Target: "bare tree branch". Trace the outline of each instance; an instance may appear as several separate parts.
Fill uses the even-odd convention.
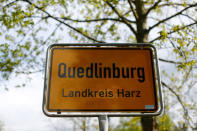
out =
[[[14,4],[18,1],[20,0],[16,0],[14,1],[13,1],[9,3],[2,7],[2,8],[6,8],[13,5]]]
[[[157,22],[161,20],[159,18],[155,18],[150,16],[148,17],[147,18],[157,21]],[[173,25],[166,22],[164,22],[165,24],[171,27],[173,27]]]
[[[132,12],[136,20],[138,19],[137,13],[136,12],[132,4],[132,1],[130,0],[128,0],[128,2],[130,6]]]
[[[182,64],[183,62],[178,61],[168,60],[160,58],[159,57],[159,61],[160,61],[173,64]]]
[[[180,56],[184,57],[185,61],[187,61],[184,51],[179,47],[175,46],[175,45],[171,39],[169,38],[168,38],[170,42],[175,49],[178,49],[178,52]]]
[[[15,71],[15,73],[22,74],[26,74],[27,75],[35,73],[44,72],[44,69],[38,69],[40,70],[30,71],[23,71],[25,70],[21,71],[16,70],[18,71]]]
[[[136,34],[136,32],[134,28],[133,28],[129,22],[124,16],[120,15],[120,14],[117,10],[110,2],[106,1],[105,1],[110,8],[122,19],[123,23],[127,25],[134,34]]]
[[[97,40],[91,37],[86,34],[85,34],[81,31],[74,27],[60,20],[53,16],[49,13],[36,5],[30,1],[28,0],[22,0],[22,1],[26,2],[31,5],[32,5],[37,9],[41,11],[46,14],[47,14],[48,17],[52,18],[52,19],[57,21],[62,24],[66,26],[80,34],[86,38],[95,42],[101,43],[105,43],[107,42]]]
[[[91,22],[106,21],[110,21],[123,22],[121,19],[115,18],[105,18],[93,19],[81,20],[77,19],[73,19],[66,17],[53,17],[57,19],[62,19],[66,21],[80,22],[84,23],[82,22],[87,23]],[[24,18],[30,18],[28,17],[33,18],[31,17],[36,18],[40,18],[45,19],[48,17],[36,16],[24,16]],[[134,21],[130,20],[126,19],[131,23],[137,23]],[[125,15],[129,13],[131,11],[128,11],[128,12],[123,15]]]
[[[177,61],[169,60],[161,58],[159,58],[159,61],[168,63],[173,64],[180,64],[178,65],[183,64],[187,64],[191,62],[194,62],[192,61],[185,62]],[[191,66],[189,67],[196,68],[197,68],[197,66]]]
[[[53,18],[60,19],[67,21],[79,22],[84,23],[94,22],[103,21],[110,21],[123,22],[121,19],[115,18],[107,18],[93,19],[81,20],[77,19],[73,19],[65,17],[55,17]],[[23,18],[30,18],[28,17],[33,18],[31,17],[36,18],[40,18],[45,19],[49,16],[45,17],[39,16],[26,16]],[[137,23],[135,21],[127,20],[131,23]]]
[[[184,111],[185,114],[187,112],[187,108],[186,110],[184,103],[183,105],[183,102],[178,94],[171,88],[169,87],[171,86],[169,86],[164,82],[162,80],[161,84],[167,88],[168,90],[174,94],[181,105]]]
[[[92,22],[105,21],[113,21],[122,22],[124,21],[117,18],[104,18],[96,19],[84,20],[80,20],[67,18],[63,18],[61,19],[68,20],[76,22]],[[135,23],[137,22],[133,21],[127,19],[127,21],[129,21],[131,23]]]
[[[182,12],[186,11],[186,10],[191,8],[197,6],[197,3],[193,4],[185,8],[171,16],[164,19],[160,21],[154,25],[148,28],[150,29],[148,29],[149,31],[156,27],[162,23],[164,23],[164,22],[169,20],[181,14],[182,14]]]
[[[197,20],[186,14],[181,14],[182,16],[186,16],[187,17],[195,22],[197,22]]]
[[[31,32],[36,26],[37,25],[43,21],[43,19],[41,19],[35,23],[34,24],[33,26],[29,27],[27,32],[26,32],[22,38],[22,40],[21,38],[18,42],[17,40],[17,43],[14,44],[21,43],[22,43],[23,40],[28,36],[29,32]]]
[[[131,10],[127,11],[123,16],[124,16],[130,13],[131,12],[133,11]],[[136,21],[132,21],[135,23],[136,23]],[[130,19],[130,21],[131,21],[131,20]]]
[[[188,80],[190,75],[193,68],[194,67],[190,66],[188,71],[186,73],[183,80],[182,79],[181,85],[184,86],[184,83],[185,85]]]
[[[184,25],[186,26],[181,27],[175,31],[171,31],[167,33],[167,35],[172,34],[178,31],[186,28],[197,24],[197,22],[195,22],[188,25]],[[162,36],[161,34],[160,36],[159,36],[154,39],[149,42],[152,43],[157,40],[163,37]]]
[[[167,6],[184,6],[182,7],[186,6],[182,3],[165,3],[157,6],[159,7],[159,8]],[[186,5],[191,6],[193,4],[188,4]]]
[[[190,120],[193,124],[193,121],[188,112],[188,108],[187,110],[183,102],[178,94],[168,85],[164,82],[162,80],[161,84],[165,87],[172,93],[174,94],[181,105],[183,109],[184,113],[184,117],[188,123],[191,127],[191,128],[195,128],[191,125]]]
[[[157,2],[146,11],[146,16],[154,9],[158,6],[161,1],[162,0],[158,0]]]
[[[48,40],[50,40],[51,36],[55,35],[54,34],[61,25],[61,24],[60,22],[52,32],[46,39],[42,44],[43,45],[45,45]]]

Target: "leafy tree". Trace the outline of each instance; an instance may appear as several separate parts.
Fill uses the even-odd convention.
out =
[[[114,129],[112,130],[117,131],[141,131],[142,130],[141,127],[140,118],[139,117],[135,117],[129,120],[124,118],[120,118],[120,122],[118,126]]]
[[[161,130],[162,131],[169,131],[177,129],[176,128],[175,124],[173,122],[170,117],[166,114],[164,114],[164,115],[158,118],[158,123],[159,123],[157,128],[158,128],[159,131]]]
[[[60,41],[74,42],[78,41],[83,42],[102,43],[117,42],[140,43],[150,43],[156,46],[157,49],[162,52],[167,52],[170,57],[159,57],[161,64],[170,65],[172,70],[166,69],[167,65],[162,68],[162,83],[165,96],[165,103],[173,107],[178,105],[179,114],[181,114],[181,119],[176,121],[184,122],[186,126],[185,127],[195,128],[195,122],[192,116],[196,115],[196,102],[194,96],[197,75],[195,71],[197,67],[196,64],[197,38],[196,32],[197,18],[196,8],[197,6],[196,0],[187,1],[187,0],[128,0],[37,0],[33,1],[27,0],[0,0],[0,29],[1,40],[0,57],[0,64],[1,78],[8,79],[11,72],[27,74],[43,70],[43,62],[44,60],[43,53],[46,49],[47,45]],[[156,119],[149,117],[142,117],[141,120],[143,130],[148,129],[153,130],[153,125],[156,125]],[[68,40],[63,35],[68,33],[73,39]],[[170,110],[174,108],[169,108]]]
[[[140,118],[139,117],[135,117],[129,120],[124,118],[119,119],[121,120],[120,121],[119,125],[115,128],[112,130],[117,131],[141,131],[142,129],[140,121]],[[158,117],[157,122],[160,123],[156,125],[156,129],[159,131],[171,131],[176,129],[176,130],[180,128],[181,127],[176,127],[172,120],[171,121],[170,117],[166,114],[163,115]]]
[[[72,121],[74,126],[74,130],[76,130],[78,127],[78,131],[80,129],[82,131],[87,131],[88,130],[88,126],[86,126],[90,123],[90,119],[86,118],[78,118],[74,119],[76,118],[71,118],[71,122]]]

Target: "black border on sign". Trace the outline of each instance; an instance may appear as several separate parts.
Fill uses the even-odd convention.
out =
[[[158,109],[157,93],[156,88],[155,76],[154,69],[153,52],[151,48],[145,47],[144,48],[138,47],[133,48],[131,47],[126,48],[116,47],[115,48],[109,47],[104,47],[100,48],[94,47],[89,48],[85,47],[61,47],[63,48],[57,47],[52,47],[50,55],[50,62],[49,79],[49,84],[47,98],[47,110],[51,112],[64,112],[66,111],[81,112],[79,111],[84,112],[100,112],[122,112],[120,111],[128,112],[132,111],[133,112],[156,112]],[[53,58],[53,54],[54,50],[149,50],[150,54],[151,57],[150,57],[152,69],[152,75],[154,94],[155,103],[154,104],[154,109],[50,109],[49,107],[50,99],[51,81],[52,72]]]

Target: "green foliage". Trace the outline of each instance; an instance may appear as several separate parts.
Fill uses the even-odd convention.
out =
[[[1,31],[0,34],[1,41],[0,46],[0,79],[4,79],[8,80],[10,76],[11,73],[15,72],[15,74],[22,73],[29,74],[27,73],[33,72],[37,70],[43,70],[39,68],[41,68],[44,61],[40,59],[40,55],[41,55],[44,49],[43,43],[44,45],[48,40],[48,39],[40,37],[41,31],[45,30],[44,29],[39,23],[43,20],[39,21],[38,21],[36,17],[31,17],[34,15],[41,15],[38,10],[35,9],[35,5],[26,3],[27,2],[12,1],[14,2],[6,1],[1,1],[0,8],[0,14],[1,12],[0,19],[0,24],[2,25],[0,28]],[[48,6],[49,5],[45,2],[38,1],[38,3],[44,7]],[[52,4],[56,4],[53,1]]]
[[[161,38],[163,41],[167,38],[167,34],[166,30],[163,30],[160,32]]]
[[[115,131],[141,131],[142,129],[140,121],[140,118],[139,117],[135,117],[130,119],[129,120],[125,118],[120,118],[120,124],[114,129],[112,130]]]
[[[119,125],[112,130],[115,131],[141,131],[142,129],[140,121],[140,118],[139,117],[135,117],[133,118],[129,118],[131,119],[125,118],[121,118],[120,121]],[[156,129],[159,131],[172,131],[176,129],[181,128],[176,126],[175,125],[171,119],[167,114],[164,114],[164,115],[157,117]]]
[[[163,115],[158,117],[157,119],[157,123],[158,127],[157,127],[159,131],[171,131],[175,130],[175,125],[171,119],[167,114],[165,114]]]
[[[15,66],[16,66],[21,62],[22,52],[18,49],[10,49],[10,44],[9,46],[6,42],[5,44],[0,45],[0,71],[3,72],[2,76],[7,79],[8,79],[8,74],[13,71],[14,67]],[[18,57],[19,55],[19,59]]]

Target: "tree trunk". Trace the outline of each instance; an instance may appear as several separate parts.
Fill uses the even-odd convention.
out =
[[[143,131],[159,131],[157,130],[156,117],[153,117],[147,116],[145,117],[141,117],[141,122]]]
[[[153,117],[141,117],[141,122],[143,131],[153,131]]]
[[[148,43],[148,39],[149,31],[147,29],[147,19],[146,10],[144,6],[144,4],[142,0],[136,0],[135,3],[137,17],[136,19],[137,31],[135,35],[136,35],[137,44],[138,43]],[[145,116],[147,117],[141,117],[141,123],[143,131],[157,131],[156,120],[156,118],[149,116]]]

